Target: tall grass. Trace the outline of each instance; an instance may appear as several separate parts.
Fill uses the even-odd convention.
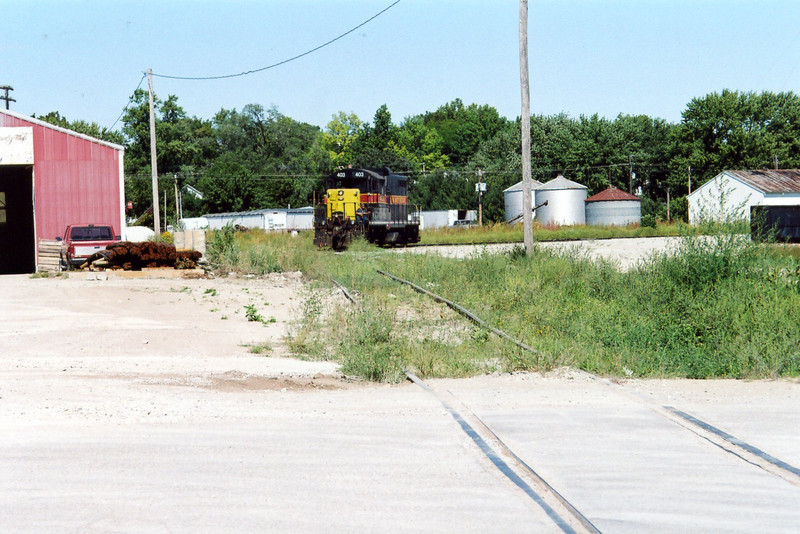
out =
[[[323,258],[314,247],[310,233],[291,234],[285,233],[268,233],[260,230],[236,231],[230,225],[221,229],[207,233],[207,258],[212,268],[219,272],[236,272],[244,274],[262,275],[277,272],[302,271],[315,277],[324,271]]]
[[[677,254],[654,258],[636,270],[620,273],[607,263],[593,263],[570,254],[539,251],[531,257],[508,255],[483,256],[466,262],[423,257],[390,266],[398,275],[425,283],[476,312],[496,326],[548,354],[545,362],[524,354],[519,361],[502,361],[504,368],[536,368],[566,364],[605,374],[634,374],[639,376],[736,377],[795,375],[800,371],[800,279],[796,260],[776,257],[764,248],[734,236],[685,237]]]
[[[707,229],[709,235],[683,235],[677,253],[653,257],[629,272],[620,272],[609,262],[592,262],[572,252],[540,249],[528,257],[519,248],[506,254],[485,254],[468,259],[452,259],[429,255],[379,253],[377,248],[361,242],[343,253],[315,250],[308,237],[240,235],[235,238],[241,266],[258,272],[241,258],[258,251],[284,270],[299,270],[322,282],[334,277],[359,295],[363,310],[344,303],[322,311],[321,299],[294,334],[292,348],[308,356],[341,361],[344,371],[373,380],[398,381],[401,369],[412,369],[424,377],[465,376],[482,372],[546,369],[567,364],[600,374],[691,378],[797,376],[800,369],[800,259],[780,247],[752,243],[731,227]],[[376,273],[379,267],[464,305],[495,326],[538,350],[536,354],[528,353],[467,322],[449,310]]]

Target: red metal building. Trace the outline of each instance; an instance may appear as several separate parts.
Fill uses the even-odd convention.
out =
[[[0,108],[0,274],[35,272],[37,263],[38,243],[41,239],[52,240],[63,235],[66,226],[74,224],[111,224],[119,235],[123,232],[125,223],[123,158],[124,147],[87,136]]]

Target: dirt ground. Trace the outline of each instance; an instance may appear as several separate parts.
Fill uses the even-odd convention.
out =
[[[168,279],[148,278],[128,279],[116,278],[113,274],[72,273],[59,278],[0,277],[4,315],[0,333],[0,350],[5,368],[53,370],[90,376],[120,376],[143,381],[168,381],[205,386],[225,387],[235,382],[252,388],[251,375],[279,378],[287,376],[308,378],[318,374],[336,375],[335,365],[329,362],[308,362],[289,358],[284,339],[301,308],[303,283],[299,273],[278,274],[264,278]],[[260,317],[260,321],[248,320],[248,305]],[[275,381],[259,381],[261,387],[274,387]],[[261,355],[253,354],[253,348],[261,348]]]

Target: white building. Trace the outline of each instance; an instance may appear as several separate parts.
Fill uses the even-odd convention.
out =
[[[301,208],[279,209],[266,209],[243,212],[208,214],[202,216],[207,222],[207,229],[212,230],[218,230],[229,224],[251,229],[259,229],[267,231],[296,231],[313,229],[313,222],[314,212],[313,207],[305,207]]]
[[[477,222],[477,210],[436,210],[432,211],[421,211],[420,229],[429,229],[450,227],[473,224]]]
[[[749,220],[751,206],[779,206],[800,205],[800,170],[791,169],[787,170],[726,170],[707,182],[688,196],[689,224],[697,224],[702,221]]]

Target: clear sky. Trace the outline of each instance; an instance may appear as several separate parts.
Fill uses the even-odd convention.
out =
[[[395,0],[60,0],[56,1],[0,0],[0,85],[13,85],[11,110],[28,115],[57,111],[70,120],[80,119],[111,127],[149,67],[157,74],[184,76],[218,76],[261,68],[313,49],[380,12]],[[727,88],[748,91],[800,91],[800,0],[529,0],[529,44],[532,113],[546,115],[564,112],[572,116],[598,114],[613,119],[618,113],[645,114],[677,122],[690,99]],[[406,117],[430,111],[458,97],[467,103],[489,104],[510,120],[520,115],[519,62],[519,0],[404,0],[353,33],[312,54],[262,73],[216,81],[153,80],[158,97],[175,94],[187,113],[209,120],[219,108],[239,109],[250,102],[275,107],[285,116],[324,127],[337,111],[351,112],[370,123],[378,106],[386,103],[396,124]]]

